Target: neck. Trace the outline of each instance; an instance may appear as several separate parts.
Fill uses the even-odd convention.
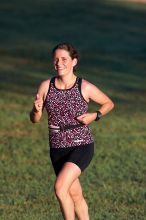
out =
[[[71,85],[75,83],[76,77],[76,75],[74,74],[70,75],[64,76],[57,76],[57,82],[59,83],[57,83],[60,88],[62,89],[66,89],[71,86]]]
[[[64,85],[66,85],[70,84],[76,79],[76,75],[74,74],[70,75],[64,76],[59,76],[57,77],[58,81],[59,82]]]

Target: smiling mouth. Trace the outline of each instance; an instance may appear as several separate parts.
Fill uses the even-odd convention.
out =
[[[57,67],[57,70],[64,70],[64,68],[61,68]]]

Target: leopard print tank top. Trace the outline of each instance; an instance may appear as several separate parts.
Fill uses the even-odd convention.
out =
[[[81,91],[81,87],[82,79],[78,77],[77,76],[76,81],[72,87],[68,89],[58,89],[55,85],[55,77],[53,77],[50,82],[49,90],[48,91],[45,102],[45,107],[48,114],[48,127],[50,128],[52,125],[58,127],[60,126],[60,123],[67,125],[75,125],[80,124],[78,120],[76,119],[78,116],[88,112],[88,104],[82,95]],[[49,129],[49,141],[50,147],[55,148],[64,148],[89,144],[93,142],[93,138],[91,132],[91,131],[88,125],[84,125],[82,126],[73,128],[62,131],[53,129]]]

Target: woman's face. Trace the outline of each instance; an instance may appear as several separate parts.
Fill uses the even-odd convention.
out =
[[[77,63],[77,59],[72,59],[68,51],[67,51],[63,49],[57,49],[54,54],[53,61],[55,70],[56,70],[59,76],[63,76],[65,75],[72,74],[73,72],[73,68]]]

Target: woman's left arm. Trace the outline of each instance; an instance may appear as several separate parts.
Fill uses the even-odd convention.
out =
[[[99,111],[103,117],[105,115],[113,109],[114,105],[114,104],[111,99],[98,88],[96,86],[85,80],[83,80],[82,85],[82,94],[86,101],[87,100],[89,102],[91,100],[100,105],[100,108],[95,111],[96,112],[90,113],[86,113],[82,115],[77,118],[81,123],[85,124],[89,124],[94,121],[97,117],[97,111]]]

